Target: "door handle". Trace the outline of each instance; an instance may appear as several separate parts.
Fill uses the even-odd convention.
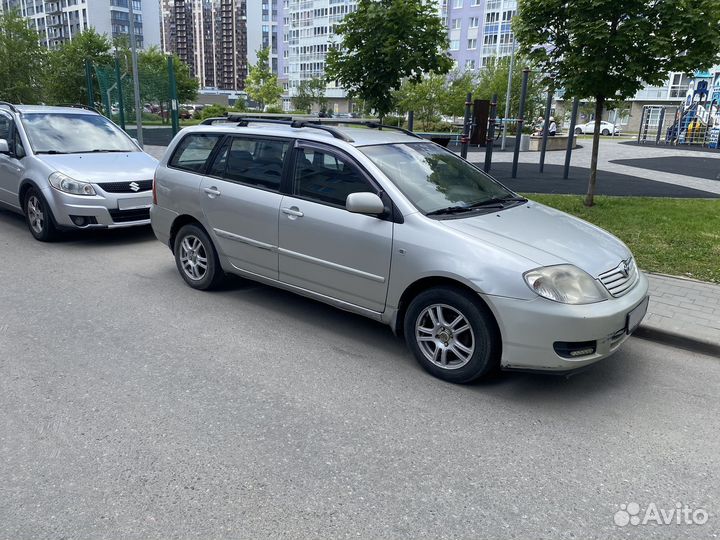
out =
[[[304,217],[304,213],[294,206],[289,208],[285,207],[281,209],[283,213],[284,213],[290,216],[297,217]]]
[[[203,188],[204,192],[211,198],[219,197],[222,193],[214,186],[212,187],[207,187]]]

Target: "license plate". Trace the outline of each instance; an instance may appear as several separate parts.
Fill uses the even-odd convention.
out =
[[[148,208],[151,206],[152,200],[151,196],[143,196],[145,197],[123,198],[118,200],[118,210],[130,210],[135,209]]]
[[[638,327],[645,315],[647,311],[649,302],[649,297],[646,297],[641,304],[628,313],[626,320],[626,330],[629,335]]]

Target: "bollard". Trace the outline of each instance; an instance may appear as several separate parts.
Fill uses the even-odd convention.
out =
[[[550,109],[552,104],[553,92],[552,88],[549,88],[547,97],[545,114],[544,119],[543,133],[541,149],[539,172],[544,173],[545,153],[546,155],[547,142],[549,133],[548,133],[550,114]]]
[[[579,98],[575,97],[573,101],[573,105],[566,153],[563,176],[564,179],[568,179],[571,157],[573,149],[573,145],[575,136],[575,130],[576,122],[579,106]]]

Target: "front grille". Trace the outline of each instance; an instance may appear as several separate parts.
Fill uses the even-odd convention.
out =
[[[618,266],[610,270],[599,275],[600,280],[612,296],[619,297],[624,295],[629,292],[638,281],[639,273],[634,259],[631,258],[626,261],[622,261]]]
[[[121,210],[109,210],[110,215],[115,223],[122,223],[150,219],[149,208],[139,208],[141,209]]]
[[[139,193],[144,191],[148,191],[152,189],[152,180],[142,180],[140,181],[114,182],[102,183],[98,184],[100,188],[109,193]],[[137,185],[137,190],[132,188],[136,186],[131,186],[131,184]]]

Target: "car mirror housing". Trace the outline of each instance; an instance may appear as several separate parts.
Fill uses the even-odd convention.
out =
[[[3,139],[0,139],[0,154],[10,154],[9,144],[8,144],[7,140]]]
[[[385,213],[385,206],[380,197],[374,193],[362,192],[357,193],[348,194],[346,201],[346,210],[353,213],[377,215]]]

